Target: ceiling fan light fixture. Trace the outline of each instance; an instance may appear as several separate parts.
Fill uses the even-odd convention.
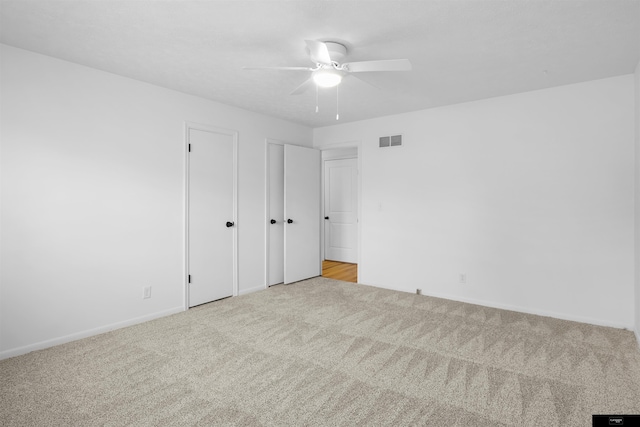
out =
[[[336,70],[328,69],[321,69],[313,72],[313,80],[318,86],[326,88],[334,87],[341,83],[342,78],[342,74]]]

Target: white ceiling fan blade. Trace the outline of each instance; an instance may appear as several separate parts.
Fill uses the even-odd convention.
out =
[[[381,89],[377,86],[365,80],[358,76],[353,74],[350,74],[346,76],[346,77],[355,79],[365,84],[370,87],[380,90]]]
[[[407,59],[398,59],[394,60],[383,60],[367,61],[347,63],[342,65],[350,72],[366,72],[389,71],[408,71],[412,69],[411,62]]]
[[[293,91],[292,90],[291,95],[296,95],[304,93],[307,90],[311,87],[312,87],[314,83],[313,78],[310,78],[307,80],[299,86]]]
[[[332,62],[328,49],[325,43],[313,40],[305,40],[306,43],[310,51],[310,57],[313,63],[317,63],[330,65]]]
[[[248,70],[283,70],[304,71],[312,71],[313,69],[314,68],[306,67],[278,67],[258,66],[245,66],[241,69]]]

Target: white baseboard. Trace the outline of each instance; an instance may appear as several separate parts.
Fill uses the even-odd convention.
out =
[[[94,328],[63,336],[16,348],[7,350],[0,352],[0,360],[25,354],[30,352],[47,348],[73,341],[107,332],[125,327],[130,326],[173,314],[184,311],[184,307],[180,306],[139,317]]]
[[[411,293],[415,293],[415,289],[410,289],[402,287],[398,287],[393,285],[378,285],[363,283],[359,283],[357,284],[368,286],[397,291]]]
[[[239,296],[263,290],[267,289],[266,288],[264,285],[260,285],[260,286],[253,287],[248,289],[241,290],[238,294]]]
[[[429,296],[478,305],[530,314],[589,324],[623,329],[634,330],[632,325],[623,324],[595,318],[576,316],[570,314],[527,308],[514,305],[497,303],[490,301],[462,297],[441,293],[427,292],[423,289],[421,294]],[[372,286],[411,293],[415,293],[415,289],[411,289],[389,286],[369,285]],[[640,342],[640,337],[636,330],[636,336]]]

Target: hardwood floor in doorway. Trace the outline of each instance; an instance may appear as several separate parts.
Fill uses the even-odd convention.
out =
[[[357,264],[346,263],[328,260],[324,260],[322,266],[322,276],[324,277],[350,282],[357,283]]]

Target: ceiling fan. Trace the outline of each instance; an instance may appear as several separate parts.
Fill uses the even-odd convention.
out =
[[[295,71],[312,71],[311,77],[295,89],[291,94],[294,95],[303,93],[315,83],[318,87],[333,87],[339,85],[344,77],[353,73],[366,72],[395,71],[408,71],[412,69],[410,61],[406,59],[378,60],[340,63],[347,53],[347,47],[340,43],[331,41],[324,42],[312,40],[304,40],[310,52],[310,58],[316,67],[243,67],[243,69],[265,69]]]

